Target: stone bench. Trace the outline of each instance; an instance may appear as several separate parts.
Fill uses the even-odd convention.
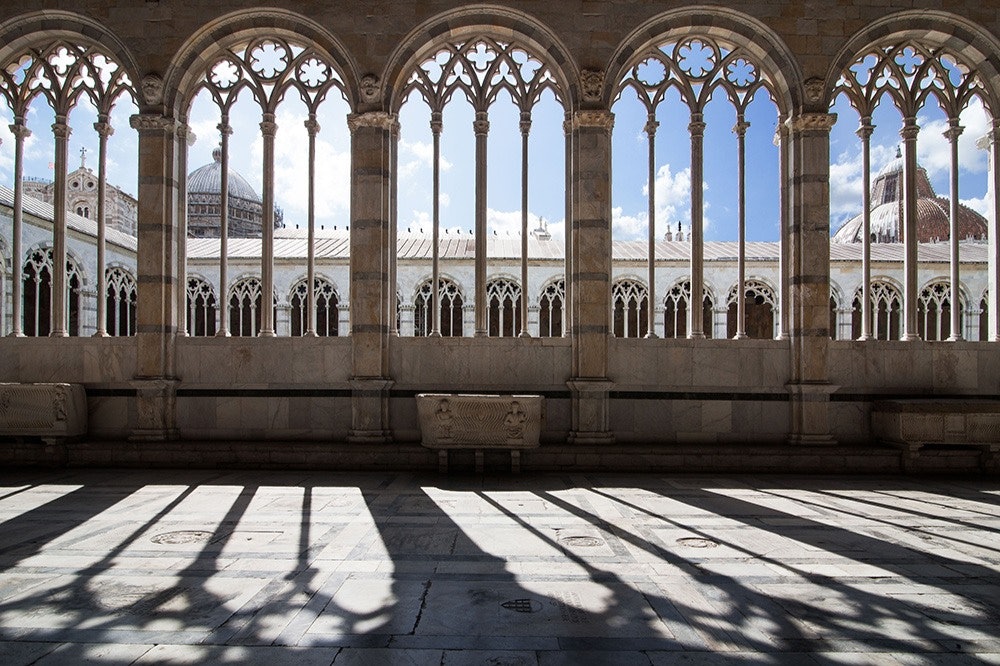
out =
[[[55,447],[69,440],[87,435],[87,405],[84,387],[78,384],[58,383],[0,383],[0,437],[38,437],[49,447]]]
[[[872,414],[872,433],[878,440],[905,448],[904,467],[910,467],[925,446],[973,446],[982,449],[981,465],[984,469],[993,464],[1000,449],[1000,401],[975,399],[947,401],[930,399],[880,400],[874,403]]]
[[[440,472],[446,472],[448,467],[448,451],[454,449],[474,449],[476,472],[483,472],[485,450],[504,450],[510,452],[512,472],[520,472],[520,450],[538,447],[543,415],[543,397],[536,395],[418,394],[416,398],[423,446],[438,451]]]

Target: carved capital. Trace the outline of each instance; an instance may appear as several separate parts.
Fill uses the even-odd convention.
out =
[[[478,136],[488,134],[490,128],[490,124],[488,118],[488,113],[484,111],[478,111],[473,122],[474,133]]]
[[[614,115],[611,111],[597,110],[585,110],[574,113],[572,121],[572,126],[574,130],[585,129],[601,129],[610,134],[614,125]]]
[[[580,79],[580,83],[582,95],[585,102],[595,103],[600,102],[605,76],[604,70],[585,69],[581,72]]]
[[[94,129],[100,137],[108,138],[114,134],[114,128],[110,123],[106,122],[95,122],[93,125]]]
[[[952,143],[956,142],[964,131],[965,128],[959,124],[959,119],[953,118],[949,120],[949,127],[942,135]]]
[[[914,117],[904,118],[904,123],[899,132],[901,138],[905,141],[916,141],[920,128]]]
[[[870,123],[871,117],[866,117],[861,119],[861,123],[859,127],[856,131],[856,135],[863,141],[870,139],[876,127]]]
[[[654,137],[658,128],[660,124],[654,117],[650,116],[647,120],[643,128],[648,137]]]
[[[688,126],[689,132],[692,137],[703,137],[706,126],[706,123],[700,120],[692,120]],[[702,114],[695,114],[700,117]],[[691,115],[694,117],[695,113]]]
[[[362,76],[359,83],[360,97],[363,102],[368,103],[373,103],[377,101],[379,96],[380,81],[376,75],[370,73]]]
[[[143,100],[146,105],[153,106],[162,104],[163,100],[163,79],[157,74],[153,73],[149,73],[141,80],[141,92]]]
[[[24,139],[30,137],[32,133],[25,125],[17,122],[9,125],[9,128],[13,136],[14,136],[18,139]]]
[[[277,124],[274,120],[275,117],[273,113],[264,113],[262,121],[259,125],[263,136],[266,138],[275,136],[277,129]]]
[[[140,132],[151,132],[155,131],[170,132],[174,131],[174,121],[157,114],[135,114],[130,117],[130,126]]]
[[[573,127],[573,123],[571,119],[567,119],[563,121],[563,126],[564,134],[568,136],[571,134]]]
[[[66,122],[61,122],[57,120],[57,122],[53,123],[51,127],[54,136],[58,139],[68,139],[72,132],[72,130]]]
[[[321,128],[320,124],[316,121],[314,117],[310,117],[309,119],[305,120],[303,124],[307,130],[308,135],[311,137],[315,137],[319,132]]]
[[[530,112],[526,111],[522,111],[520,115],[520,119],[519,126],[520,130],[523,135],[527,135],[530,131],[532,123],[531,116]]]
[[[188,124],[178,123],[175,129],[175,134],[187,144],[188,147],[193,146],[197,139],[196,135]]]
[[[435,111],[431,113],[430,127],[433,134],[438,135],[443,132],[443,127],[442,112],[438,111]]]
[[[829,113],[804,113],[790,119],[788,122],[789,129],[794,132],[830,132],[837,119],[837,115]]]
[[[733,126],[732,131],[738,136],[744,136],[749,128],[750,127],[750,123],[744,120],[740,120]]]
[[[398,123],[395,115],[386,112],[378,111],[356,114],[350,114],[348,117],[348,125],[349,129],[352,134],[360,128],[374,128],[386,131],[391,131],[394,125]]]
[[[233,130],[232,126],[227,123],[229,122],[223,121],[218,124],[217,128],[221,134],[225,136],[229,136],[233,134]]]

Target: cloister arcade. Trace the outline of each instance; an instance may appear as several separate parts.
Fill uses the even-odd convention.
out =
[[[564,17],[512,2],[376,19],[388,39],[376,46],[360,38],[353,4],[342,18],[318,9],[314,19],[296,8],[195,13],[166,38],[145,42],[127,25],[66,11],[0,9],[0,93],[10,132],[0,217],[10,213],[3,239],[2,381],[63,380],[87,385],[94,436],[111,440],[256,439],[346,440],[373,447],[419,439],[412,399],[417,392],[543,392],[549,403],[544,442],[598,447],[618,442],[784,441],[811,445],[866,440],[871,403],[885,394],[1000,395],[1000,249],[995,219],[1000,193],[1000,44],[995,20],[962,18],[963,12],[898,12],[848,21],[820,47],[766,16],[723,8],[628,8],[599,45]],[[945,243],[919,243],[916,182],[920,112],[932,104],[947,126],[951,229]],[[865,216],[861,244],[831,249],[831,131],[844,104],[856,112],[861,195],[856,210]],[[901,121],[900,243],[879,243],[870,226],[873,137],[892,107]],[[965,242],[958,232],[960,140],[970,103],[985,114],[987,238]],[[110,186],[109,141],[134,136],[138,236],[107,229],[104,191]],[[71,133],[91,130],[73,123],[81,105],[96,115],[98,209],[73,215],[67,193]],[[219,152],[220,224],[217,236],[187,233],[188,175],[213,148]],[[639,237],[619,237],[611,162],[639,156],[647,177]],[[53,202],[48,208],[25,199],[24,169],[43,131],[51,131]],[[259,237],[233,233],[229,221],[235,172],[261,185]],[[685,152],[685,219],[667,218],[657,186],[665,150]],[[706,164],[727,163],[733,238],[713,240],[716,209],[707,206]],[[643,109],[642,145],[616,128],[616,116],[631,104]],[[415,191],[401,191],[402,151],[422,152]],[[747,231],[764,202],[774,210],[773,239],[757,240]],[[285,151],[302,153],[306,168],[292,185],[277,168]],[[401,221],[402,200],[428,203],[420,224]],[[942,348],[977,370],[944,376]],[[512,234],[500,235],[495,190],[505,193]],[[730,133],[731,155],[705,151],[711,133]],[[342,229],[323,229],[331,196],[340,202]],[[541,196],[560,204],[547,226],[534,211]],[[755,171],[767,172],[774,191],[747,187]],[[103,365],[66,360],[88,355],[115,359]],[[336,178],[324,164],[337,158],[345,170]],[[298,197],[299,218],[281,197]],[[452,204],[469,214],[454,226]],[[38,114],[52,114],[51,130],[39,125]],[[127,107],[130,127],[113,125]]]

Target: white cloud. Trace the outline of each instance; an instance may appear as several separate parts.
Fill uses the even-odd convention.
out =
[[[862,208],[863,187],[861,145],[859,141],[853,148],[843,151],[830,166],[830,204],[833,227],[838,228],[842,223],[860,212]],[[891,160],[896,156],[896,145],[872,145],[871,150],[871,174],[872,178]]]
[[[962,198],[961,203],[966,206],[985,217],[991,217],[991,206],[989,193],[988,193],[979,198],[963,199]]]
[[[674,174],[669,164],[663,164],[657,171],[654,183],[657,229],[657,234],[661,239],[668,229],[675,231],[677,222],[681,222],[685,231],[689,231],[691,216],[691,175],[690,168],[685,168]],[[617,207],[612,210],[612,226],[614,238],[618,240],[645,240],[648,232],[648,214],[646,210],[626,215],[621,207]],[[705,213],[709,208],[709,202],[703,201],[703,227],[706,232],[711,227],[712,221]],[[648,184],[642,187],[642,194],[648,197]],[[708,182],[702,182],[703,193],[709,190]]]
[[[449,206],[451,202],[451,198],[449,194],[445,192],[441,192],[439,195],[439,203],[440,207],[445,208]]]
[[[972,173],[985,173],[988,167],[987,154],[975,146],[976,142],[990,130],[988,117],[979,99],[974,99],[960,117],[960,125],[965,128],[959,139],[959,169]],[[942,134],[950,127],[946,119],[929,120],[918,121],[921,128],[917,141],[918,162],[925,168],[932,179],[938,176],[946,176],[950,173],[951,163],[950,141]]]
[[[410,179],[422,172],[430,173],[433,166],[433,144],[428,142],[410,141],[401,139],[398,146],[400,163],[398,169],[398,173],[401,180]],[[452,167],[452,163],[441,155],[440,160],[440,167],[442,172],[448,172]]]

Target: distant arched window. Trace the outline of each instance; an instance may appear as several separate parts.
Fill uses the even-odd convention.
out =
[[[616,337],[644,337],[648,331],[648,308],[646,287],[637,281],[628,279],[623,279],[615,283],[612,289],[613,323],[613,332]]]
[[[463,301],[461,293],[456,284],[450,280],[442,278],[439,292],[441,317],[440,324],[441,335],[445,337],[459,337],[463,336],[462,319]],[[428,336],[431,331],[432,306],[431,299],[432,294],[430,281],[426,281],[417,292],[414,303],[414,336]]]
[[[871,333],[874,339],[883,340],[900,340],[901,324],[901,309],[902,301],[900,293],[892,284],[879,280],[873,280],[871,284],[873,326],[871,326]],[[862,335],[862,310],[861,289],[858,289],[852,303],[853,310],[852,317],[852,338],[857,339]]]
[[[37,249],[31,253],[22,270],[22,295],[23,331],[26,336],[48,336],[51,331],[52,275],[53,253],[51,249]],[[68,315],[68,324],[67,333],[72,336],[80,335],[80,288],[82,283],[77,266],[73,261],[67,259],[66,300]]]
[[[136,303],[137,293],[136,282],[132,276],[120,268],[115,267],[107,270],[106,311],[106,330],[109,335],[116,336],[130,336],[135,334],[136,322]]]
[[[539,337],[561,337],[563,333],[563,305],[565,297],[565,280],[558,280],[547,285],[542,291],[539,301]]]
[[[917,305],[917,332],[922,339],[928,341],[936,341],[947,340],[951,334],[951,321],[950,284],[943,282],[938,282],[927,286],[921,291]],[[964,321],[964,309],[960,303],[960,321]]]
[[[688,312],[690,300],[690,281],[686,280],[674,285],[668,292],[664,300],[664,338],[687,338]],[[713,320],[713,303],[706,290],[703,301],[703,315],[702,320],[703,332],[707,338],[712,338]]]
[[[517,336],[520,332],[521,316],[521,288],[514,282],[507,279],[494,279],[487,283],[486,294],[488,307],[487,312],[487,329],[490,337],[510,337]]]
[[[316,328],[315,333],[319,336],[338,336],[339,311],[338,307],[339,299],[336,291],[330,282],[321,278],[317,278],[314,290],[314,295],[316,311]],[[307,282],[303,279],[292,289],[291,306],[291,336],[303,336],[309,329],[308,291]]]
[[[757,280],[747,280],[745,284],[746,308],[746,337],[757,339],[772,339],[774,335],[775,298],[773,292],[769,286]],[[735,336],[737,331],[738,296],[736,285],[730,291],[728,300],[727,331],[727,336],[731,338]]]
[[[229,307],[230,331],[233,336],[256,336],[260,333],[262,312],[262,293],[260,280],[255,277],[249,277],[241,280],[234,284],[230,292]],[[276,320],[276,310],[272,309]]]
[[[206,281],[196,277],[188,278],[187,287],[187,329],[190,336],[214,336],[216,332],[216,311],[217,307],[216,296],[210,284]]]

